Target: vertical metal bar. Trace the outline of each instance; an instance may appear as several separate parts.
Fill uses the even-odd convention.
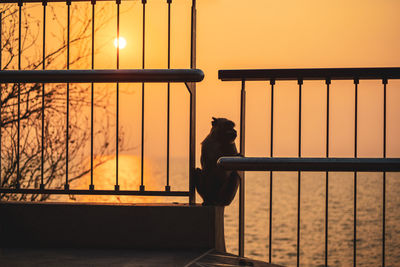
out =
[[[120,188],[119,183],[119,84],[117,81],[116,86],[116,180],[115,189],[117,192]],[[119,69],[120,53],[120,8],[121,0],[116,0],[117,8],[117,57],[116,68]]]
[[[44,140],[45,119],[44,121],[45,113],[45,85],[43,82],[42,87],[42,118],[41,131],[42,129],[41,136],[41,180],[40,189],[44,190],[44,151],[45,147]],[[42,1],[43,7],[43,39],[42,50],[43,48],[42,55],[42,65],[44,71],[45,69],[46,47],[45,45],[46,43],[46,11],[47,1]]]
[[[195,145],[196,129],[195,127],[196,123],[196,88],[195,83],[189,83],[190,93],[190,116],[189,121],[190,119],[189,126],[189,205],[196,205],[196,198],[194,178],[195,162],[195,155],[196,143]]]
[[[193,174],[195,169],[195,138],[196,134],[195,130],[196,117],[195,119],[196,113],[196,90],[195,83],[188,83],[190,84],[189,88],[190,88],[190,119],[189,125],[190,123],[189,132],[189,205],[193,205],[196,204],[195,186],[194,182],[194,178]]]
[[[196,0],[192,0],[191,19],[191,49],[190,64],[190,68],[192,69],[196,68],[196,41],[197,21],[197,17],[196,4]]]
[[[353,230],[354,234],[353,249],[353,263],[354,267],[356,266],[357,262],[356,254],[357,246],[357,193],[357,172],[354,172],[354,221]],[[358,86],[359,82],[358,78],[354,78],[355,92],[355,123],[354,150],[354,157],[357,158],[357,143],[358,121]]]
[[[272,261],[272,212],[273,202],[272,204],[273,196],[273,173],[274,172],[270,171],[270,204],[269,225],[269,263],[273,262]],[[271,88],[271,114],[270,135],[270,157],[273,157],[273,136],[274,130],[273,132],[274,120],[274,90],[275,80],[270,80]]]
[[[386,172],[383,172],[383,180],[382,185],[383,197],[382,201],[383,206],[382,217],[382,267],[386,266],[385,265],[385,257],[386,235]],[[384,103],[383,112],[384,116],[383,121],[383,157],[386,158],[386,142],[387,120],[387,83],[388,83],[387,79],[383,79],[384,91]]]
[[[2,88],[0,85],[0,187],[2,187],[1,175],[2,171],[2,162],[1,158],[2,152],[2,117],[1,119],[2,111],[1,109],[2,105],[2,99],[1,101],[2,95]],[[1,11],[0,14],[0,72],[2,69],[2,30],[2,26],[3,18],[2,20],[3,11]]]
[[[240,182],[239,201],[239,245],[238,243],[239,251],[239,256],[244,258],[244,250],[245,220],[245,172],[239,172],[241,178]],[[246,97],[245,84],[245,80],[242,80],[241,93],[241,98],[240,121],[240,155],[245,156],[245,115]]]
[[[65,179],[66,179],[64,187],[65,190],[69,190],[69,181],[68,177],[69,163],[69,111],[70,89],[70,85],[71,84],[67,83],[67,87],[66,116],[66,175]],[[70,67],[70,12],[71,0],[67,0],[67,52],[67,68],[69,71]]]
[[[325,186],[326,191],[325,204],[325,266],[328,266],[328,225],[329,219],[328,221],[329,209],[328,211],[329,204],[328,206],[329,200],[329,172],[326,172],[326,182]],[[324,82],[326,82],[327,89],[327,93],[326,120],[326,156],[328,159],[329,155],[329,125],[330,125],[329,121],[330,115],[330,87],[331,81],[332,80],[328,79]]]
[[[195,190],[194,175],[196,155],[196,93],[196,83],[190,83],[190,120],[189,143],[189,204],[195,204],[196,197]],[[190,68],[195,70],[196,66],[196,39],[197,21],[196,0],[192,0],[191,17],[191,39]]]
[[[93,175],[93,158],[94,144],[93,140],[94,126],[94,83],[91,83],[91,145],[90,172],[90,182],[91,180],[89,187],[90,190],[94,190]],[[92,8],[92,22],[91,43],[91,69],[94,69],[94,39],[95,19],[95,8],[96,0],[91,0]]]
[[[144,191],[145,190],[144,181],[144,129],[145,105],[145,85],[146,84],[142,83],[142,115],[141,122],[142,126],[141,129],[141,180],[140,191]],[[147,1],[148,0],[142,0],[143,12],[143,16],[142,14],[143,19],[142,26],[142,69],[145,69],[145,17],[146,19],[145,13],[145,9]]]
[[[1,119],[2,111],[1,109],[2,105],[2,88],[0,84],[0,187],[2,187],[2,162],[1,158],[2,150],[2,117]],[[3,11],[1,11],[0,14],[0,72],[2,69],[2,20]]]
[[[298,206],[297,209],[297,266],[301,265],[300,264],[300,226],[301,206],[301,173],[302,172],[298,171],[298,197],[297,202]],[[298,81],[299,91],[299,109],[298,130],[298,157],[301,157],[301,139],[302,113],[302,88],[303,80],[299,79]]]
[[[167,178],[165,189],[166,191],[170,191],[170,186],[169,182],[170,174],[170,83],[167,83],[167,164],[167,170],[166,172]],[[171,4],[172,0],[167,0],[168,8],[168,44],[167,42],[168,48],[168,53],[167,66],[169,70],[170,68],[170,60],[171,40]]]
[[[16,189],[20,189],[20,95],[21,87],[19,82],[18,84],[18,101],[17,106],[18,104],[17,110],[18,108],[17,116],[18,114],[17,123],[17,153],[16,157],[17,163],[17,174]],[[21,52],[22,54],[21,47],[21,34],[22,6],[23,4],[22,0],[18,1],[19,11],[19,25],[18,36],[19,34],[18,41],[18,70],[21,70]]]

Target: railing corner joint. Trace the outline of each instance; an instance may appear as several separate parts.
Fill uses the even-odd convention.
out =
[[[298,85],[303,85],[303,78],[298,78],[297,83],[298,81]]]
[[[326,85],[330,85],[331,83],[331,78],[326,78],[325,81]]]

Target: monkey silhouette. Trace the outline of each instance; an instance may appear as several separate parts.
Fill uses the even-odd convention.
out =
[[[234,156],[238,155],[237,149],[234,141],[236,140],[237,134],[234,122],[231,121],[225,118],[213,118],[211,131],[201,144],[201,165],[202,169],[198,168],[195,171],[194,175],[196,188],[199,194],[204,200],[203,205],[211,205],[226,206],[230,204],[234,198],[240,181],[240,175],[235,171],[225,170],[217,166],[217,160],[223,156]]]

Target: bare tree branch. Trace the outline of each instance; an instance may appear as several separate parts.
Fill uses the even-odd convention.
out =
[[[69,136],[67,140],[66,131],[66,84],[46,84],[42,94],[43,84],[35,84],[0,84],[1,94],[0,120],[2,141],[1,154],[1,187],[15,187],[19,181],[22,188],[39,188],[42,181],[46,188],[61,188],[65,185],[66,167],[66,162],[69,161],[68,178],[69,182],[79,179],[91,171],[83,163],[88,157],[88,145],[90,141],[90,112],[91,101],[89,97],[90,88],[84,85],[70,84],[69,125]],[[102,90],[95,95],[94,103],[95,109],[101,109],[106,116],[94,120],[96,131],[96,152],[94,158],[94,169],[107,162],[107,155],[113,154],[113,147],[109,145],[109,139],[114,138],[109,131],[110,127],[115,127],[115,122],[110,118],[113,114],[109,109],[110,90]],[[0,12],[4,12],[1,52],[3,59],[2,69],[12,69],[18,56],[18,27],[19,15],[17,6],[3,4],[0,8]],[[91,54],[90,42],[92,20],[76,6],[71,6],[72,16],[78,25],[71,35],[69,47],[79,50],[77,54],[71,57],[70,64],[76,67],[87,64],[87,60]],[[25,5],[22,12],[24,16],[24,26],[21,35],[21,39],[24,68],[32,70],[40,68],[43,64],[43,59],[36,56],[41,54],[42,45],[38,43],[40,21],[29,16]],[[58,60],[65,56],[67,48],[66,27],[58,17],[54,16],[54,20],[59,26],[61,34],[60,45],[47,52],[44,59],[46,66],[50,68],[65,69],[67,64]],[[0,194],[0,199],[40,201],[48,199],[49,195]],[[96,31],[102,27],[110,18],[102,7],[96,11],[100,19],[96,23]],[[17,127],[19,122],[21,131],[19,145],[20,151],[19,160],[20,181],[17,180]],[[120,130],[121,148],[122,146],[124,133]],[[69,154],[67,159],[66,146],[67,141],[69,148]],[[50,15],[55,14],[58,10],[50,9]],[[20,91],[20,101],[18,104],[18,87]],[[32,48],[36,53],[28,53]],[[19,117],[17,110],[19,104],[20,110]],[[42,134],[42,121],[44,130]],[[42,145],[42,135],[44,141]]]

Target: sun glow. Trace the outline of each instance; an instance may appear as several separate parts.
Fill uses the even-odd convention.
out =
[[[115,38],[114,41],[114,45],[117,49],[119,47],[121,49],[125,48],[127,43],[125,38],[123,37],[119,37],[119,41],[118,38]]]

